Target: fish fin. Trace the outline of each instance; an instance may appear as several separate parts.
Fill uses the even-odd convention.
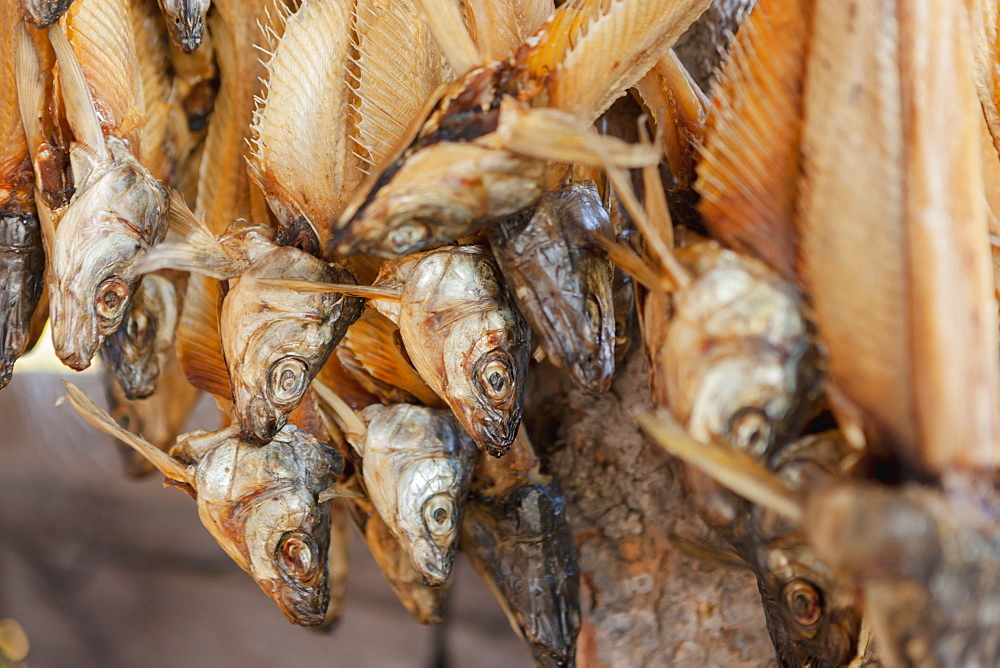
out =
[[[273,278],[257,278],[258,282],[265,286],[289,289],[309,293],[336,293],[372,299],[386,299],[398,301],[401,295],[401,290],[376,286],[367,286],[348,284],[340,284],[317,282],[304,280]]]
[[[636,224],[660,269],[665,272],[676,285],[683,287],[693,280],[677,259],[672,250],[673,232],[668,209],[666,219],[651,220],[644,209],[640,206],[627,174],[605,159],[603,166],[608,178],[618,197]],[[647,194],[647,198],[663,196],[657,191],[662,189],[662,183],[658,183],[651,193]],[[651,206],[651,211],[659,211],[662,215],[662,209],[658,206]]]
[[[359,0],[355,11],[352,68],[355,72],[357,103],[357,141],[364,150],[363,159],[369,171],[374,172],[404,140],[412,123],[420,116],[425,101],[442,83],[451,78],[443,53],[417,10],[415,0]]]
[[[192,385],[214,395],[224,401],[232,401],[232,395],[227,368],[222,350],[219,329],[220,284],[217,280],[197,274],[190,276],[176,336],[178,356],[185,374]]]
[[[311,386],[321,401],[334,411],[336,418],[348,440],[360,456],[364,456],[364,443],[367,432],[367,427],[361,417],[331,389],[320,381],[314,379]]]
[[[190,485],[194,483],[194,476],[189,468],[180,463],[150,443],[118,425],[109,415],[90,400],[77,386],[67,381],[63,381],[67,391],[70,403],[80,416],[94,427],[127,444],[138,452],[155,466],[168,478]]]
[[[594,235],[594,239],[607,255],[610,261],[641,283],[648,289],[670,294],[677,290],[677,285],[662,273],[655,270],[633,250],[602,235]]]
[[[422,404],[435,408],[444,408],[445,404],[423,380],[406,358],[396,340],[398,328],[391,320],[383,316],[356,322],[345,334],[341,346],[349,348],[358,362],[375,378],[407,392],[417,398]]]
[[[601,166],[605,160],[619,167],[639,167],[658,164],[659,159],[658,151],[652,145],[630,144],[615,137],[596,134],[584,123],[571,114],[557,109],[545,108],[528,108],[509,98],[501,100],[501,108],[496,137],[507,150],[543,160]],[[595,143],[600,146],[600,150],[594,148]]]
[[[337,483],[334,483],[323,490],[319,492],[317,499],[320,504],[335,498],[363,499],[367,497],[360,489]]]
[[[303,214],[321,229],[326,229],[328,221],[336,219],[345,203],[359,185],[361,172],[350,132],[350,89],[348,85],[348,57],[353,3],[306,0],[291,14],[277,2],[280,27],[265,31],[266,42],[260,50],[270,54],[262,63],[267,72],[263,94],[257,98],[250,130],[250,155],[251,174],[271,201],[278,198],[284,206],[272,207],[276,214],[283,208]],[[286,226],[291,220],[281,220]]]
[[[743,570],[753,570],[749,563],[733,551],[720,548],[704,541],[687,539],[672,533],[668,539],[674,546],[687,555],[700,561],[713,565],[725,568],[735,568]]]
[[[44,111],[45,82],[34,43],[27,31],[25,24],[21,23],[16,35],[16,49],[15,72],[18,102],[22,122],[27,139],[30,153],[34,161],[42,138],[42,115]]]
[[[1000,72],[995,65],[1000,61],[1000,3],[996,0],[982,0],[980,4],[981,16],[972,15],[972,23],[975,33],[974,37],[976,42],[975,55],[978,91],[984,114],[984,119],[989,130],[989,136],[995,153],[1000,154]]]
[[[455,0],[415,0],[418,10],[451,66],[456,76],[460,77],[484,63],[482,57],[467,29],[460,8]]]
[[[87,81],[79,61],[65,34],[63,24],[48,29],[49,37],[59,64],[60,81],[65,102],[66,117],[73,131],[77,141],[89,147],[95,154],[101,163],[110,159],[101,125],[96,112]]]
[[[710,4],[710,0],[572,0],[587,18],[575,24],[575,34],[569,36],[570,44],[552,75],[550,83],[551,106],[572,112],[585,121],[592,122],[643,76]]]
[[[180,191],[170,191],[169,225],[172,232],[183,235],[184,239],[178,242],[167,241],[157,244],[144,254],[134,265],[135,271],[141,274],[166,269],[196,273],[220,280],[238,276],[246,271],[248,264],[246,258],[223,245],[204,223],[197,218],[186,205]]]
[[[337,392],[350,406],[356,410],[378,402],[378,397],[366,390],[342,364],[337,353],[341,349],[338,347],[328,359],[316,377],[327,387],[335,388]]]
[[[812,3],[793,0],[759,3],[739,30],[714,92],[695,188],[702,196],[698,207],[710,232],[725,244],[756,256],[788,279],[794,278],[796,249],[794,223],[799,181],[799,155],[804,115],[804,84],[807,52],[811,29]]]
[[[484,58],[490,61],[505,60],[514,55],[524,41],[538,29],[553,12],[555,8],[552,0],[468,0],[466,7],[471,30],[475,36],[477,45]]]
[[[635,89],[647,113],[652,116],[660,137],[657,144],[662,146],[665,159],[680,188],[688,190],[695,177],[694,170],[698,148],[701,144],[708,101],[678,58],[672,48],[656,64],[650,71],[637,82]]]
[[[796,522],[803,521],[803,500],[775,474],[764,467],[751,457],[743,452],[716,444],[695,441],[667,410],[660,409],[654,412],[643,413],[636,416],[641,427],[663,448],[686,463],[702,471],[733,491],[756,504],[769,509]]]

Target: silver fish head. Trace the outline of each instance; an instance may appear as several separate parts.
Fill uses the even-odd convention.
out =
[[[454,559],[456,543],[475,459],[475,446],[468,437],[454,422],[449,412],[404,404],[389,406],[372,406],[361,414],[369,424],[363,454],[363,473],[369,497],[379,514],[409,553],[414,565],[426,585],[439,586],[448,579]]]
[[[163,186],[128,153],[127,145],[114,139],[108,141],[114,157],[111,167],[91,173],[78,190],[58,226],[47,268],[47,284],[50,289],[50,315],[55,351],[62,361],[77,371],[87,368],[98,348],[107,336],[116,330],[124,318],[139,280],[132,270],[135,260],[166,234],[167,197]]]
[[[471,143],[440,142],[414,151],[385,172],[352,217],[332,233],[335,253],[341,256],[367,252],[390,258],[401,257],[414,252],[434,248],[454,241],[484,226],[496,218],[513,214],[533,204],[543,193],[545,163],[508,152]]]
[[[26,349],[29,343],[31,320],[42,291],[45,260],[38,218],[33,214],[9,213],[0,212],[0,274],[3,278],[3,283],[0,287],[0,390],[11,380],[15,361]]]
[[[101,359],[108,365],[127,399],[144,399],[155,391],[163,360],[173,342],[179,313],[176,288],[169,279],[156,275],[147,275],[137,289],[120,327],[106,338],[101,348]]]
[[[255,446],[239,438],[232,429],[217,433],[221,436],[198,461],[195,485],[200,516],[205,525],[228,554],[251,576],[293,623],[305,626],[322,624],[329,599],[327,558],[330,536],[330,502],[319,502],[318,495],[338,478],[343,469],[343,458],[295,426],[284,427],[266,446]]]
[[[205,26],[205,17],[210,5],[210,0],[158,0],[161,9],[164,14],[166,25],[171,39],[175,45],[185,53],[191,54],[201,45]]]
[[[557,190],[547,192],[531,214],[508,219],[490,228],[490,239],[497,261],[510,285],[517,303],[553,364],[568,371],[578,386],[587,394],[600,394],[609,386],[614,370],[614,329],[615,317],[611,291],[612,265],[590,244],[589,235],[605,231],[610,234],[610,221],[593,181],[572,183]]]
[[[672,410],[697,440],[717,439],[730,443],[756,457],[764,457],[781,438],[797,430],[817,399],[821,378],[817,365],[819,357],[803,314],[804,301],[798,292],[758,262],[707,244],[689,251],[698,254],[695,279],[690,287],[674,296],[674,315],[666,335],[664,364]]]
[[[223,302],[220,318],[220,331],[233,394],[236,415],[245,436],[254,443],[266,444],[286,422],[288,415],[300,404],[305,392],[349,327],[362,314],[362,300],[335,293],[319,294],[262,284],[258,278],[288,278],[335,283],[355,283],[353,276],[346,270],[335,265],[329,265],[295,248],[276,247],[251,266],[248,273],[230,283],[231,287]]]
[[[47,28],[58,20],[66,11],[74,0],[21,0],[21,3],[25,10],[25,14],[27,19],[36,26],[41,29]]]

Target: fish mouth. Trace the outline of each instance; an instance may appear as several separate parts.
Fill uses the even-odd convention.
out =
[[[419,539],[413,543],[411,550],[413,565],[420,574],[424,585],[430,587],[437,587],[443,585],[449,578],[453,561],[439,551],[427,539]]]
[[[263,397],[255,396],[247,403],[246,408],[238,412],[242,434],[247,440],[256,445],[263,446],[271,442],[277,433],[285,424],[287,416],[279,412]]]
[[[300,626],[309,627],[319,626],[323,624],[329,602],[329,591],[325,582],[320,586],[314,589],[300,589],[296,587],[280,586],[273,589],[267,588],[266,590],[288,619],[293,623]]]
[[[569,364],[567,369],[578,388],[586,395],[593,396],[602,394],[609,389],[614,373],[613,355],[604,355],[602,349],[586,355],[577,357]]]
[[[479,446],[493,457],[499,458],[507,453],[516,437],[521,417],[519,411],[505,420],[489,421],[483,423],[474,431],[470,433]]]

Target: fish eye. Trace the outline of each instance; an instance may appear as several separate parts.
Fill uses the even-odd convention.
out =
[[[617,316],[614,321],[614,327],[615,345],[620,346],[628,342],[628,335],[625,316]]]
[[[449,495],[442,493],[433,496],[425,503],[422,511],[424,524],[434,537],[443,537],[452,530],[455,524],[455,506]]]
[[[728,437],[735,446],[751,454],[764,455],[770,443],[772,434],[770,421],[766,415],[761,409],[754,407],[744,407],[733,415],[728,424],[726,430]]]
[[[105,280],[98,288],[96,302],[96,311],[99,317],[106,321],[112,321],[122,314],[128,302],[130,291],[127,285],[119,279],[113,277]]]
[[[298,399],[304,391],[308,381],[306,364],[299,358],[283,358],[272,366],[269,377],[269,387],[271,395],[274,401],[280,403],[289,403]]]
[[[285,533],[281,538],[275,550],[275,559],[282,573],[292,580],[300,582],[308,582],[316,576],[319,564],[317,547],[312,537],[304,532],[295,530]]]
[[[391,248],[394,252],[402,254],[411,252],[426,240],[429,235],[429,228],[426,224],[416,220],[410,220],[390,230],[387,236],[387,239]]]
[[[513,361],[504,351],[493,351],[478,362],[476,374],[479,384],[489,399],[496,403],[500,403],[506,400],[514,391]]]
[[[790,611],[793,619],[797,625],[804,627],[814,626],[820,620],[823,610],[822,599],[820,593],[814,585],[806,580],[797,579],[786,584],[783,590],[783,597],[786,608]]]

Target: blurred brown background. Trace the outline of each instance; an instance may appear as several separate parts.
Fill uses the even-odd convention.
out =
[[[292,661],[303,666],[393,666],[423,668],[454,666],[533,666],[530,655],[511,629],[500,608],[461,555],[457,564],[445,624],[435,629],[419,626],[399,603],[352,528],[351,569],[345,612],[332,635],[292,626],[250,578],[223,553],[198,520],[194,502],[179,491],[161,487],[161,476],[135,483],[124,478],[117,451],[108,438],[82,421],[68,404],[53,406],[64,393],[60,378],[71,379],[103,407],[103,393],[97,373],[75,374],[67,369],[50,372],[37,359],[18,364],[29,373],[18,373],[0,396],[0,618],[13,617],[25,628],[31,645],[25,664],[33,667],[142,665],[146,667],[229,665],[262,666]],[[213,404],[204,397],[189,425],[211,429],[218,422]]]

